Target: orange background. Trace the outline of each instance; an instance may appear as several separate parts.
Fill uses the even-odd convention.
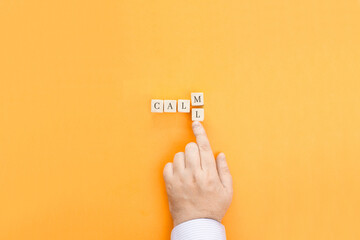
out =
[[[191,91],[202,91],[205,95],[205,126],[215,152],[225,151],[234,179],[235,195],[231,206],[223,222],[227,229],[228,239],[256,240],[329,240],[359,240],[360,234],[360,2],[355,0],[247,1],[179,0],[129,1],[69,1],[27,1],[1,0],[0,8],[0,239],[55,239],[168,239],[172,228],[162,176],[162,167],[193,138],[190,126],[190,114],[155,114],[150,112],[150,98],[189,99]]]

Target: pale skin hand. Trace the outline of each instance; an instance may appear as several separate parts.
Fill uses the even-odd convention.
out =
[[[192,127],[197,143],[192,142],[186,145],[185,152],[176,153],[172,164],[171,161],[165,165],[163,172],[169,203],[170,210],[173,220],[174,226],[186,221],[199,218],[208,218],[216,220],[220,223],[231,203],[233,194],[232,179],[224,154],[220,153],[215,160],[212,150],[205,131],[202,125],[198,122],[193,122]]]

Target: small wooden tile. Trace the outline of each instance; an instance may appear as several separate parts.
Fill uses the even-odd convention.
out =
[[[164,112],[175,113],[176,111],[176,102],[178,101],[174,100],[164,100]]]
[[[192,108],[192,121],[204,121],[204,109],[202,108]]]
[[[187,113],[191,112],[190,111],[190,100],[186,100],[180,99],[178,101],[178,112]]]
[[[163,111],[164,100],[156,99],[152,99],[151,102],[151,112],[162,113]]]
[[[191,98],[192,106],[204,106],[204,94],[201,92],[193,92],[195,93],[191,93]]]

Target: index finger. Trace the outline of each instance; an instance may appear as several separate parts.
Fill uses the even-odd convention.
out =
[[[199,148],[201,164],[203,170],[216,169],[215,160],[209,141],[206,134],[205,130],[200,122],[196,121],[195,120],[192,124],[192,128]]]

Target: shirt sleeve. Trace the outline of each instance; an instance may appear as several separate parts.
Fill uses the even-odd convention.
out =
[[[171,240],[226,240],[225,227],[221,223],[217,221],[212,219],[201,218],[199,219],[189,220],[178,225],[172,230],[171,235]]]

